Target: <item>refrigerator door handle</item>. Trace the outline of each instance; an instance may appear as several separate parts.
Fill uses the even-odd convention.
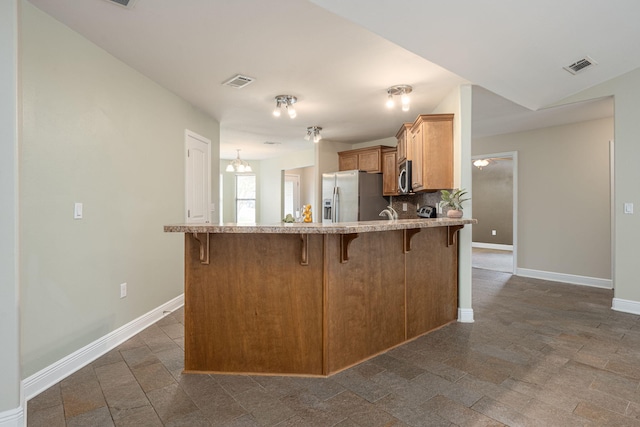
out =
[[[339,218],[339,205],[338,207],[339,200],[338,187],[334,187],[333,191],[333,195],[332,206],[333,206],[332,213],[332,222],[334,223],[338,222]]]

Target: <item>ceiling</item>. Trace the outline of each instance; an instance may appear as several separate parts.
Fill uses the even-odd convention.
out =
[[[28,0],[124,62],[215,118],[221,125],[221,158],[234,158],[239,147],[243,159],[261,159],[309,148],[312,143],[304,140],[307,126],[321,126],[324,139],[348,143],[364,142],[394,136],[402,122],[414,121],[416,114],[431,112],[456,85],[474,83],[473,104],[473,136],[484,136],[613,115],[612,99],[547,109],[542,108],[593,85],[640,67],[640,44],[628,42],[640,40],[640,26],[634,25],[640,6],[636,0],[592,0],[586,8],[583,0],[516,2],[508,0],[446,2],[430,0],[399,0],[372,4],[369,0],[276,0],[272,1],[254,0],[138,0],[130,10],[105,0]],[[411,111],[385,108],[387,87],[399,84],[413,85]],[[296,119],[272,117],[276,95],[289,94],[298,98]],[[561,68],[588,54],[599,64],[575,77]],[[240,90],[221,85],[238,73],[256,80]]]

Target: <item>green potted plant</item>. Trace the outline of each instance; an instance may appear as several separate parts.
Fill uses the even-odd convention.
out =
[[[467,194],[467,191],[463,189],[456,189],[455,191],[451,192],[447,190],[441,190],[442,197],[439,205],[443,208],[450,208],[447,212],[447,217],[452,218],[460,218],[463,216],[462,207],[462,203],[471,199],[462,197]]]

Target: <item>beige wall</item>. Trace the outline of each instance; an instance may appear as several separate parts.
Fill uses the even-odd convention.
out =
[[[300,184],[300,206],[310,204],[313,206],[315,202],[315,196],[316,192],[315,187],[315,166],[307,166],[309,167],[291,169],[285,171],[285,175],[295,175],[299,176]]]
[[[282,201],[283,191],[282,172],[285,170],[310,166],[315,164],[314,148],[312,146],[307,150],[295,152],[288,155],[270,159],[261,160],[260,165],[260,172],[258,176],[258,186],[260,193],[260,222],[264,224],[271,224],[280,222],[282,219]],[[315,219],[316,206],[312,206]]]
[[[351,149],[356,149],[363,148],[380,145],[393,147],[397,146],[397,140],[395,136],[385,138],[366,142],[351,145]],[[399,130],[400,126],[399,124],[398,128]]]
[[[490,165],[481,169],[472,166],[472,175],[473,191],[472,200],[474,216],[479,222],[473,226],[473,242],[504,245],[513,245],[513,159],[508,159],[493,160]],[[492,235],[492,230],[496,230],[496,236]]]
[[[20,392],[19,313],[18,230],[18,135],[19,131],[18,66],[18,4],[16,0],[0,1],[0,78],[0,263],[0,341],[2,349],[0,355],[0,420],[4,412],[13,411],[20,407]],[[15,415],[16,426],[22,417],[19,413]]]
[[[163,224],[184,222],[184,152],[185,128],[212,140],[212,201],[218,201],[219,147],[219,125],[201,112],[34,7],[23,1],[21,37],[22,95],[24,120],[20,165],[20,253],[22,337],[22,362],[26,377],[179,295],[183,292],[183,235],[163,233]],[[73,220],[73,202],[84,202],[84,220]],[[119,299],[119,283],[128,282],[128,297]]]
[[[604,279],[611,279],[610,247],[609,140],[613,139],[613,118],[596,120],[478,139],[473,140],[473,155],[512,151],[518,151],[518,228],[517,267],[521,268]]]
[[[638,221],[640,198],[638,191],[638,182],[640,182],[640,169],[637,164],[640,157],[640,145],[637,140],[640,132],[640,77],[640,68],[626,74],[584,91],[561,102],[568,103],[614,95],[615,123],[614,127],[615,137],[615,145],[614,198],[616,202],[614,208],[614,259],[613,274],[615,292],[614,307],[640,313],[640,286],[638,286],[638,253],[640,245],[640,221]],[[635,203],[636,209],[633,215],[623,214],[623,206],[625,202]],[[621,308],[620,303],[627,306]]]

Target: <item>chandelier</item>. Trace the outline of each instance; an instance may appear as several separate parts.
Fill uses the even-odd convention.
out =
[[[252,172],[252,167],[245,161],[241,160],[239,155],[240,149],[237,149],[237,158],[229,162],[226,168],[226,172]]]

